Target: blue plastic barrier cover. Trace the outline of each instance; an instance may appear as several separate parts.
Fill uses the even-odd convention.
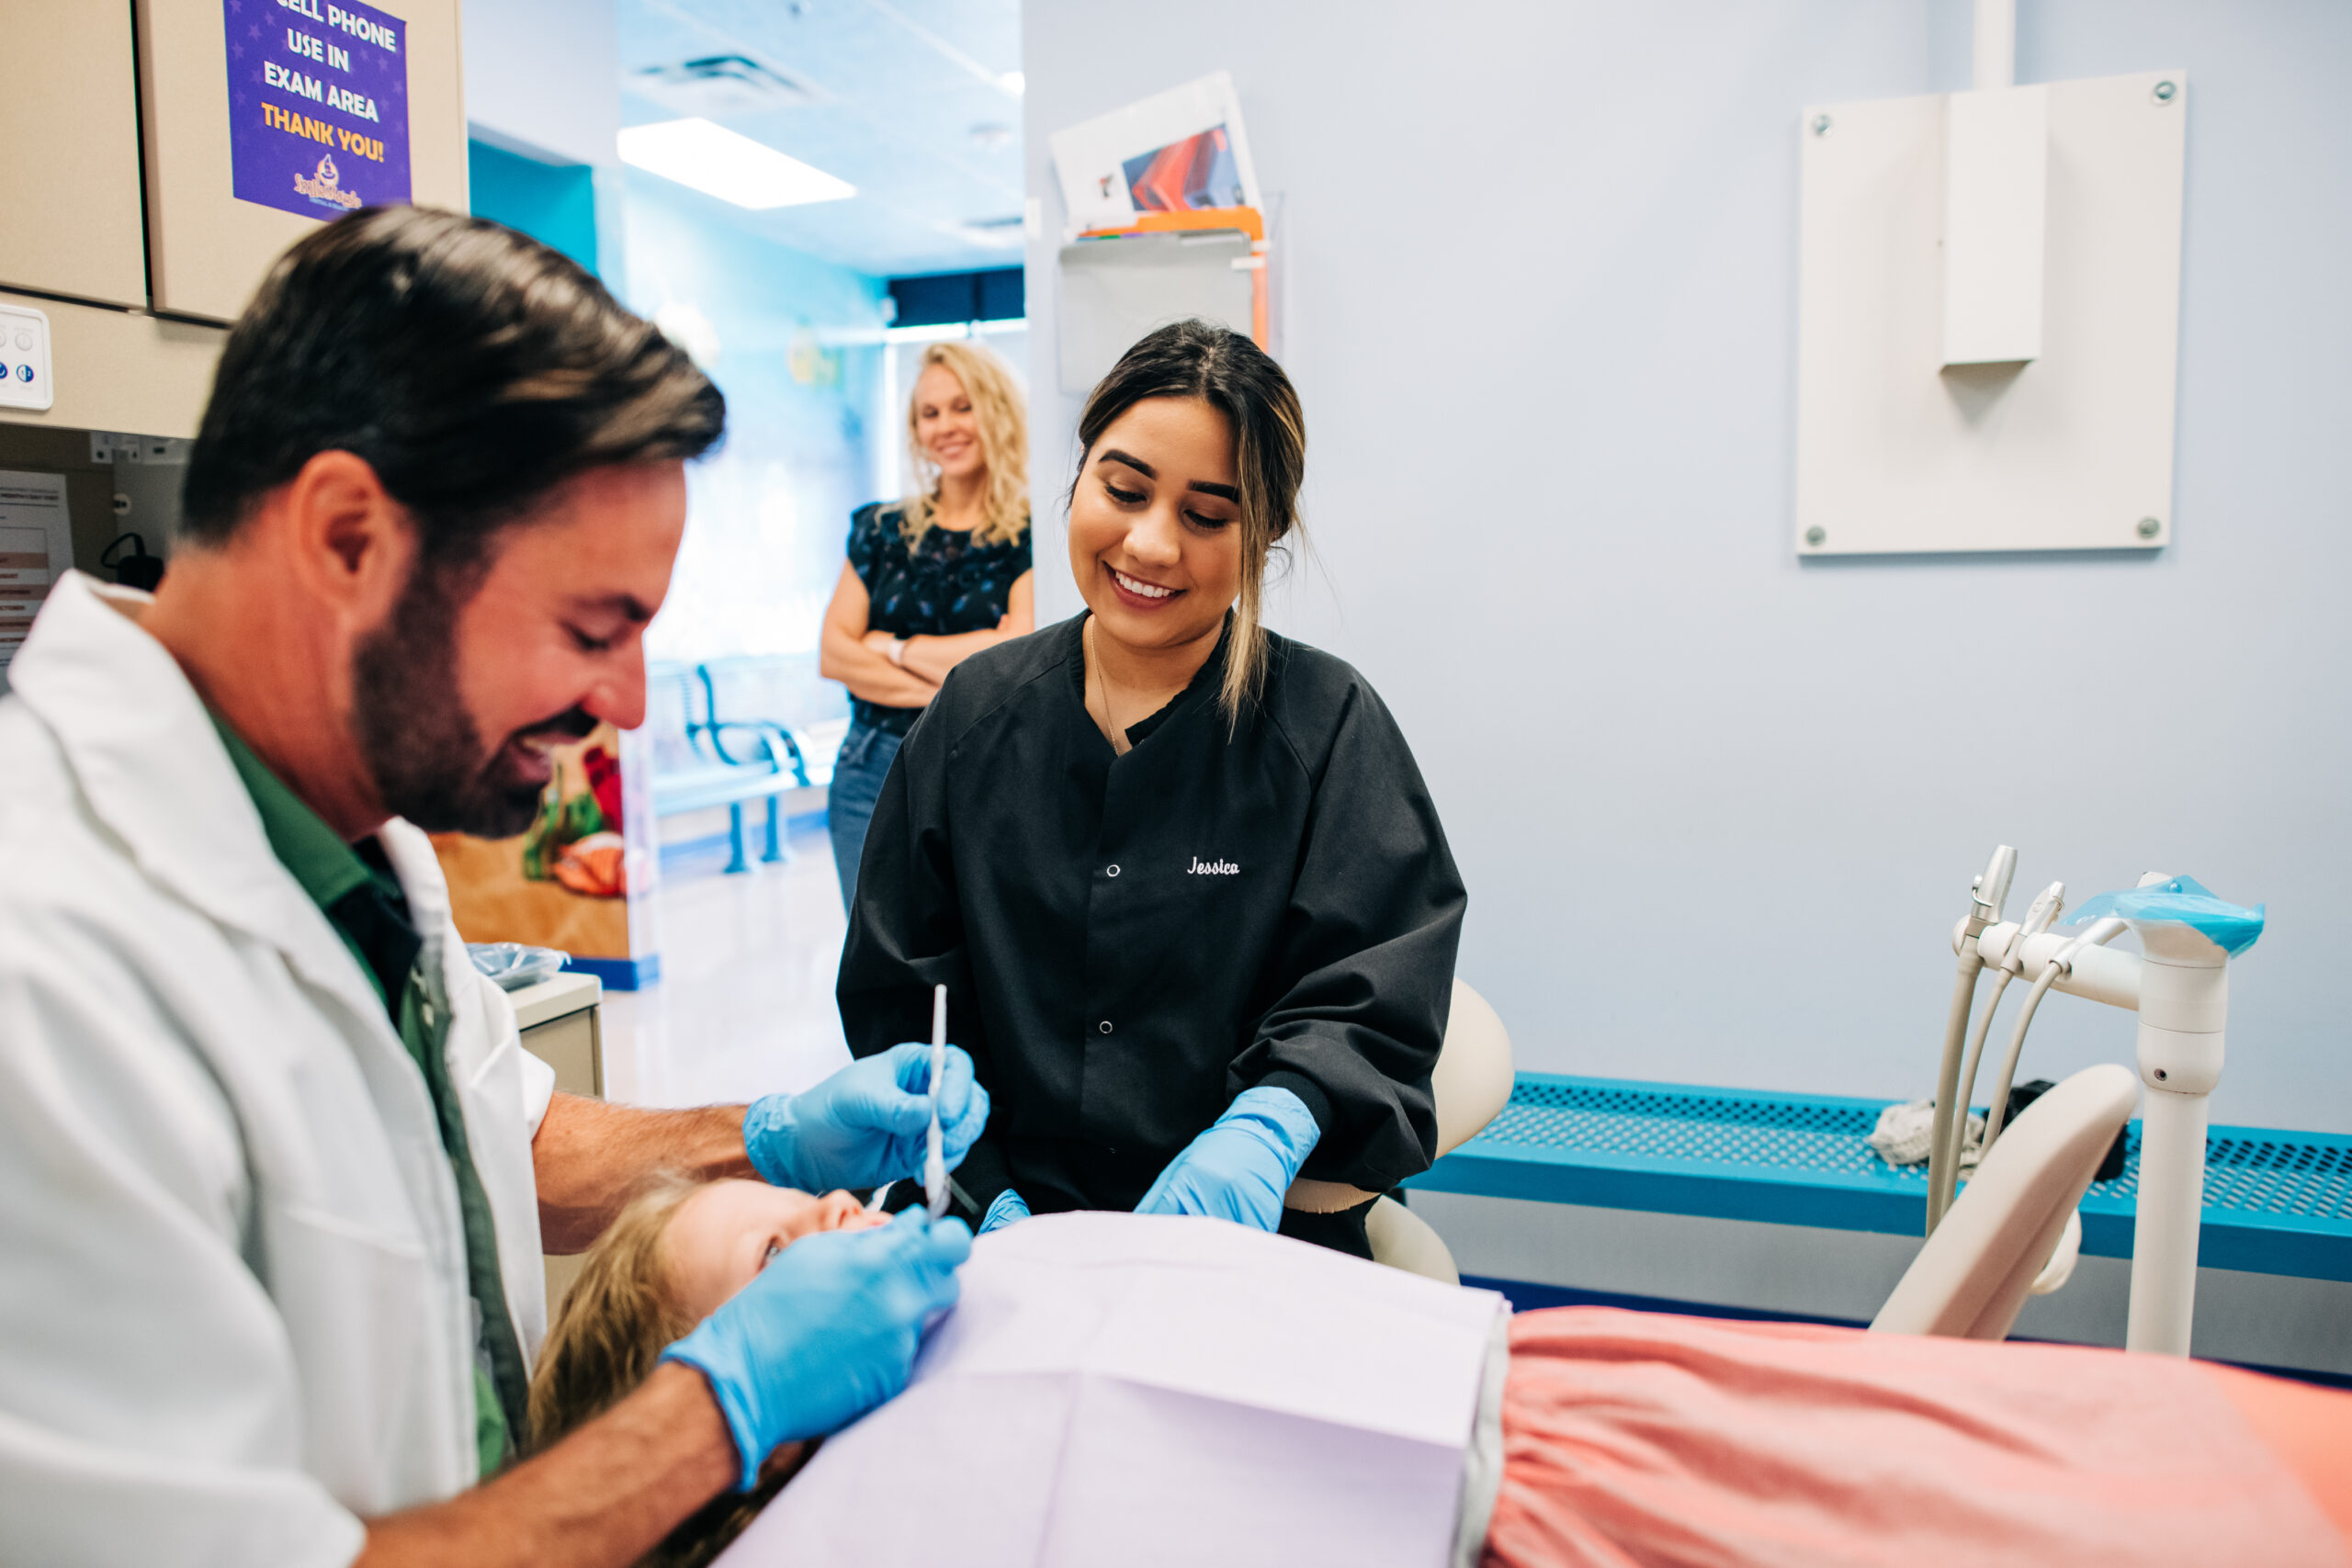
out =
[[[2167,881],[2129,890],[2103,894],[2091,898],[2059,923],[2067,926],[2080,925],[2111,915],[2132,920],[2165,921],[2188,924],[2234,956],[2253,945],[2263,932],[2267,906],[2245,907],[2222,901],[2192,877],[2177,876]]]

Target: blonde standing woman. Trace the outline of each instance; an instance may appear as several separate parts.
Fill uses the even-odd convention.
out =
[[[1001,359],[976,343],[942,342],[926,348],[909,407],[908,434],[918,481],[917,494],[899,502],[869,503],[853,515],[844,566],[821,631],[820,671],[848,688],[854,714],[829,790],[829,823],[844,908],[852,907],[867,823],[902,739],[954,667],[973,654],[1034,629],[1025,415],[1020,391]]]

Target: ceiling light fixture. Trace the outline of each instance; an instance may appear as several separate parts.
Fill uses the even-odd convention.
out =
[[[1015,70],[1002,73],[997,80],[1003,91],[1015,97],[1023,96],[1025,92],[1025,75],[1023,72]]]
[[[623,162],[741,207],[758,211],[854,197],[854,186],[756,141],[702,118],[694,118],[627,128],[619,132],[619,154]]]

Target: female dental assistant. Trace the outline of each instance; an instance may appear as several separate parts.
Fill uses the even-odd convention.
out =
[[[1092,394],[1079,424],[1083,457],[1070,502],[1069,556],[1087,614],[971,658],[952,673],[904,744],[872,818],[837,990],[850,1048],[862,1056],[921,1033],[933,983],[948,985],[952,1031],[993,1098],[989,1128],[956,1176],[963,1201],[989,1221],[1080,1207],[1217,1214],[1365,1256],[1364,1208],[1315,1215],[1283,1205],[1298,1176],[1379,1191],[1428,1167],[1435,1140],[1429,1076],[1443,1033],[1464,896],[1432,804],[1397,726],[1363,676],[1335,658],[1262,630],[1259,614],[1269,554],[1294,529],[1306,440],[1296,396],[1283,371],[1246,337],[1193,321],[1159,330],[1134,346]]]

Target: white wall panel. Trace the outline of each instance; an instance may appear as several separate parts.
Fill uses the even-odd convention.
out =
[[[1798,310],[1795,547],[1807,554],[2155,547],[2170,539],[2187,75],[2177,70],[2009,90],[1808,106],[1796,127],[1803,181]]]

